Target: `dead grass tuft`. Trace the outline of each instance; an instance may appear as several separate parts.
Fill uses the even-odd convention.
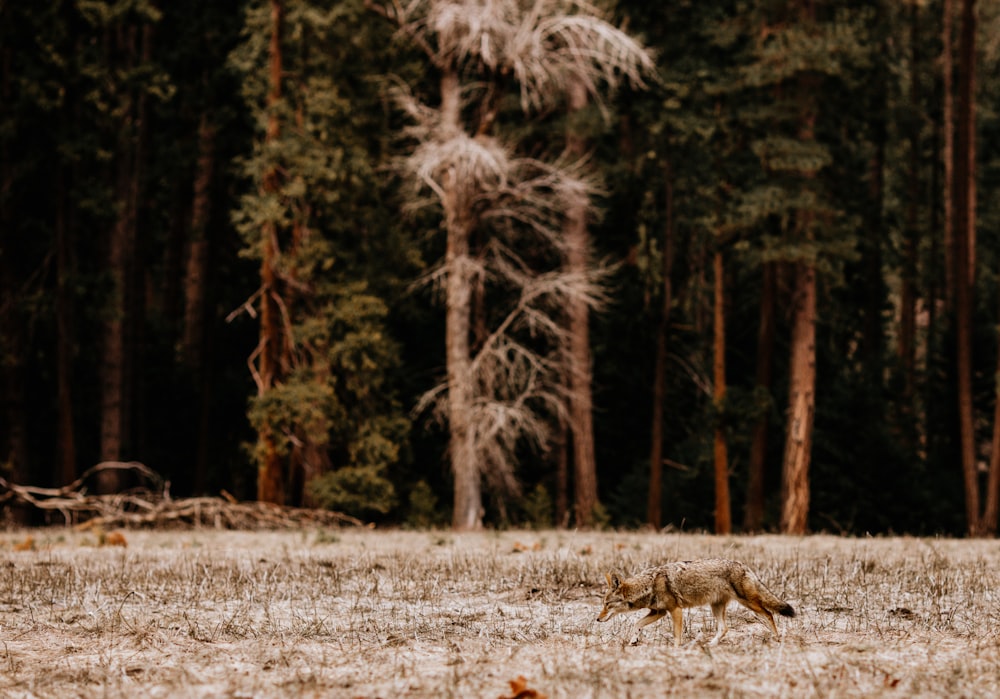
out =
[[[987,696],[1000,694],[1000,644],[997,603],[1000,550],[994,542],[904,538],[871,539],[707,536],[569,532],[456,534],[347,530],[306,532],[128,531],[128,546],[96,546],[85,534],[59,530],[10,533],[0,539],[0,695],[13,697],[132,696],[485,696],[612,697],[695,696]],[[605,624],[594,623],[607,568],[633,571],[657,562],[720,555],[742,560],[755,569],[771,589],[796,607],[797,617],[778,621],[784,637],[778,642],[747,610],[731,605],[731,631],[718,647],[706,647],[715,625],[708,608],[686,611],[683,648],[674,651],[668,625],[649,626],[639,647],[626,646],[633,619],[620,616]],[[15,550],[30,537],[31,548]]]

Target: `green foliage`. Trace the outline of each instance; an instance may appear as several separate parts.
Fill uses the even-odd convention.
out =
[[[396,495],[394,486],[383,474],[383,469],[370,466],[346,466],[334,471],[326,473],[310,481],[306,487],[311,500],[318,506],[362,518],[369,517],[375,514],[384,515],[390,512],[396,504]]]
[[[598,502],[594,506],[591,518],[592,525],[595,529],[600,530],[606,529],[610,526],[612,521],[611,516],[607,509],[602,503]]]
[[[251,400],[250,420],[260,434],[267,428],[278,436],[280,456],[294,457],[294,447],[302,445],[323,455],[332,472],[318,479],[310,492],[326,504],[356,511],[364,509],[360,498],[372,496],[371,511],[386,513],[391,492],[379,489],[390,484],[383,475],[399,461],[409,424],[395,395],[392,377],[399,365],[399,346],[385,326],[389,310],[383,294],[398,287],[399,268],[384,264],[397,259],[401,246],[394,243],[395,229],[379,208],[380,185],[372,161],[386,130],[379,124],[375,84],[344,72],[346,64],[359,65],[357,56],[348,57],[355,33],[369,31],[356,2],[328,8],[308,2],[287,2],[282,47],[284,69],[281,101],[273,107],[280,124],[278,138],[270,142],[259,139],[253,154],[241,162],[244,173],[258,191],[244,195],[233,217],[246,242],[245,256],[261,259],[265,223],[277,228],[279,252],[274,268],[279,279],[286,347],[285,371],[274,387]],[[231,55],[232,64],[246,76],[244,95],[262,133],[266,121],[267,57],[270,18],[266,4],[256,2],[248,8],[244,43]],[[277,193],[259,190],[265,173],[273,167],[281,174]]]
[[[405,525],[414,529],[428,529],[444,525],[448,518],[439,505],[437,497],[428,483],[421,479],[412,487],[408,496],[408,505],[405,518]]]
[[[525,522],[532,528],[538,530],[552,528],[554,521],[554,511],[551,496],[543,484],[539,483],[526,495],[521,504]]]
[[[222,489],[252,497],[256,447],[239,451],[254,429],[271,428],[281,457],[290,462],[306,451],[325,472],[307,491],[326,504],[364,517],[397,518],[416,528],[447,525],[445,474],[439,464],[448,433],[433,426],[411,432],[408,410],[443,374],[442,322],[432,303],[434,287],[409,288],[445,250],[434,213],[401,221],[397,212],[412,205],[387,165],[398,151],[401,116],[390,107],[386,86],[405,83],[417,94],[434,93],[435,79],[363,0],[286,0],[282,100],[267,110],[270,5],[264,0],[87,0],[75,3],[0,2],[0,377],[6,408],[0,423],[0,453],[5,471],[38,485],[58,485],[50,467],[66,444],[52,437],[60,416],[60,370],[79,465],[100,461],[102,326],[115,293],[105,251],[127,187],[136,191],[137,238],[130,295],[135,322],[126,360],[132,369],[130,454],[169,477],[176,494]],[[607,311],[592,318],[599,485],[611,524],[633,526],[644,522],[648,479],[652,359],[664,290],[664,230],[673,224],[672,315],[668,329],[663,510],[672,527],[707,530],[712,523],[711,253],[721,245],[727,268],[728,391],[724,418],[730,448],[734,518],[739,523],[751,430],[761,416],[768,417],[766,528],[776,527],[786,409],[790,263],[808,259],[820,272],[817,405],[812,478],[812,528],[849,532],[962,533],[962,489],[956,463],[954,344],[945,306],[941,152],[940,3],[814,2],[815,21],[797,11],[807,3],[616,0],[613,10],[656,49],[659,77],[648,91],[623,90],[604,105],[576,113],[571,127],[594,143],[591,162],[605,184],[594,226],[595,257],[620,261]],[[978,452],[988,459],[996,383],[1000,203],[999,4],[979,3],[977,260],[973,373]],[[203,236],[210,249],[203,366],[197,370],[178,361],[201,119],[216,127],[209,216]],[[250,316],[225,321],[259,286],[263,226],[275,224],[286,365],[275,388],[253,398],[245,362],[259,339]],[[560,148],[567,125],[556,110],[524,120],[514,83],[492,128],[540,157]],[[772,387],[755,380],[762,270],[766,263],[777,273]],[[517,515],[530,524],[552,521],[552,464],[538,454],[526,469]],[[910,377],[898,351],[902,280],[913,280],[918,306],[917,363]],[[498,319],[505,289],[484,294],[484,321]],[[509,243],[524,259],[543,257],[538,245],[521,236]],[[280,118],[280,138],[265,146],[263,129],[271,112]],[[280,171],[278,192],[263,194],[262,175],[273,165]],[[520,340],[541,342],[529,327]],[[193,464],[211,464],[208,480]]]

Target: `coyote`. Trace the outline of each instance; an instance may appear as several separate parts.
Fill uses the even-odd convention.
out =
[[[650,609],[649,613],[635,624],[631,644],[638,644],[640,628],[660,620],[669,612],[673,620],[674,646],[679,648],[682,636],[683,608],[710,605],[718,627],[710,645],[715,645],[727,633],[726,610],[728,602],[735,599],[768,623],[775,636],[779,636],[772,611],[791,618],[795,615],[794,609],[768,590],[753,571],[741,562],[722,559],[704,559],[700,560],[674,562],[645,570],[632,577],[624,578],[616,572],[606,573],[608,589],[604,597],[604,606],[596,620],[602,622],[621,612],[643,609]]]

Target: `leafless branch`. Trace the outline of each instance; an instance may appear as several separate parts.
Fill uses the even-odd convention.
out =
[[[607,266],[583,273],[568,273],[558,262],[565,257],[563,226],[568,212],[588,212],[602,187],[587,158],[549,162],[518,155],[515,143],[505,141],[480,128],[456,126],[452,110],[447,124],[442,110],[424,103],[399,81],[390,94],[411,122],[402,135],[413,147],[396,165],[411,184],[410,210],[436,203],[444,209],[450,236],[477,232],[474,252],[434,268],[416,283],[438,287],[454,273],[474,286],[489,284],[503,291],[509,302],[470,361],[471,403],[466,405],[478,467],[491,486],[505,492],[517,492],[513,466],[517,451],[524,443],[545,450],[553,417],[564,416],[566,393],[568,330],[563,318],[567,307],[580,300],[595,309],[606,301],[602,285]],[[628,82],[639,86],[654,71],[650,54],[585,0],[388,0],[374,9],[397,25],[400,34],[424,51],[438,67],[465,80],[458,93],[449,92],[450,103],[478,96],[492,102],[496,76],[511,76],[517,83],[523,113],[559,107],[567,84],[580,83],[603,109],[602,93]],[[448,386],[444,381],[423,395],[415,410],[446,418]],[[532,251],[545,250],[532,265],[516,252],[530,236]]]
[[[521,106],[524,111],[544,108],[560,98],[561,88],[569,78],[581,82],[597,103],[602,104],[602,84],[612,91],[625,82],[642,86],[645,77],[654,73],[652,54],[627,34],[610,23],[594,5],[580,0],[536,0],[528,6],[523,0],[492,0],[488,2],[469,0],[414,0],[405,6],[395,1],[391,12],[383,6],[380,12],[398,26],[401,33],[431,57],[436,64],[457,66],[478,61],[491,71],[510,73],[517,79],[521,93]]]
[[[366,526],[360,520],[338,512],[287,507],[257,502],[241,503],[224,491],[220,497],[172,498],[169,492],[169,485],[155,472],[139,462],[102,462],[88,470],[75,481],[60,488],[46,488],[14,484],[0,477],[0,504],[18,504],[46,512],[59,512],[67,526],[75,524],[79,529],[99,527],[118,527],[207,526],[230,529],[288,528],[305,526],[334,526],[343,524]],[[146,484],[125,492],[108,495],[90,495],[84,486],[94,474],[108,470],[118,470],[138,474]]]
[[[255,301],[259,298],[263,290],[259,288],[253,294],[238,307],[232,311],[226,316],[225,321],[229,323],[244,312],[255,320],[257,316],[257,312],[253,305]]]

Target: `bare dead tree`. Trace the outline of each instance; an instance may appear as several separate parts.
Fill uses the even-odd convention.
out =
[[[441,208],[447,236],[446,257],[429,277],[443,289],[446,312],[446,381],[429,392],[418,407],[436,406],[436,414],[448,422],[454,487],[454,528],[477,529],[482,521],[482,479],[500,492],[516,490],[514,449],[526,440],[542,448],[547,444],[549,415],[564,411],[568,339],[558,320],[563,309],[581,303],[593,305],[600,299],[599,273],[540,268],[527,259],[525,241],[530,238],[532,249],[547,245],[563,259],[562,223],[567,212],[588,210],[597,187],[582,157],[549,161],[519,156],[516,142],[493,134],[499,96],[506,89],[516,89],[524,116],[561,104],[568,84],[581,84],[590,98],[603,108],[604,93],[625,81],[641,85],[644,73],[652,69],[652,60],[637,42],[607,21],[593,5],[579,0],[393,0],[368,6],[396,24],[400,37],[423,50],[441,78],[435,107],[421,100],[404,85],[394,91],[398,103],[413,121],[405,134],[415,146],[399,166],[414,186],[410,204],[416,208],[431,204]],[[513,302],[475,352],[470,344],[473,288],[486,283],[505,289]]]

